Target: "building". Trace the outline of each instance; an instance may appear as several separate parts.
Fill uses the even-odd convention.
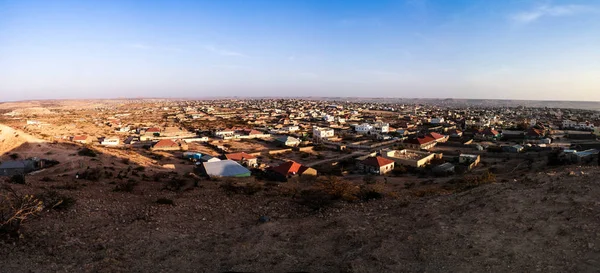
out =
[[[314,128],[313,126],[313,138],[318,140],[330,138],[334,136],[334,130],[330,128],[323,128],[315,126]]]
[[[120,140],[117,138],[103,138],[100,142],[101,145],[106,146],[118,146],[120,144]]]
[[[291,147],[296,147],[300,144],[300,140],[296,138],[289,136],[282,136],[278,138],[276,138],[276,141],[281,145]]]
[[[374,124],[371,130],[372,133],[380,134],[389,132],[389,123],[378,122]]]
[[[448,135],[444,135],[434,132],[432,132],[427,135],[428,136],[432,138],[438,143],[443,143],[448,141],[449,137]]]
[[[290,161],[274,167],[267,168],[267,174],[272,178],[276,180],[283,181],[287,181],[287,178],[297,175],[302,176],[316,176],[317,172],[315,169],[302,165],[294,161]]]
[[[459,157],[459,164],[461,164],[467,166],[468,166],[468,170],[470,170],[478,165],[480,161],[480,155],[466,154],[460,154]]]
[[[202,156],[202,154],[198,152],[184,152],[183,154],[183,158],[186,159],[194,161],[199,161]]]
[[[355,131],[360,134],[366,134],[370,133],[373,128],[373,126],[367,123],[363,123],[355,126]]]
[[[208,162],[204,162],[196,167],[196,171],[204,175],[211,177],[248,177],[252,174],[248,169],[236,162],[232,160],[217,160],[219,161]]]
[[[395,163],[394,161],[380,156],[373,157],[369,157],[359,162],[358,167],[362,172],[366,173],[382,175],[392,171],[394,169]]]
[[[152,149],[153,150],[180,150],[180,145],[172,140],[168,139],[163,139],[153,144]]]
[[[422,137],[410,138],[403,141],[403,145],[407,148],[419,150],[420,149],[428,150],[434,147],[437,143],[437,142],[433,137],[429,136],[424,136],[426,137]]]
[[[392,160],[398,164],[406,166],[414,167],[418,168],[423,167],[430,163],[434,159],[436,154],[422,151],[405,149],[403,150],[382,150],[381,155],[385,158]]]
[[[225,155],[226,159],[235,161],[239,163],[244,166],[256,167],[258,164],[257,159],[258,158],[252,155],[251,155],[244,152],[241,152],[237,153],[233,153],[227,154]]]
[[[4,176],[23,175],[30,172],[42,167],[40,161],[36,159],[28,159],[26,160],[10,161],[6,161],[0,164],[0,176]]]
[[[77,135],[72,137],[72,141],[75,142],[79,143],[86,144],[89,142],[89,137],[86,135]]]

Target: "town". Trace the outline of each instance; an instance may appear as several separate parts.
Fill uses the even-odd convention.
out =
[[[261,179],[283,182],[300,177],[332,175],[353,178],[365,176],[391,177],[385,181],[402,181],[397,177],[416,176],[444,177],[471,172],[487,171],[517,175],[518,171],[533,171],[543,169],[547,164],[597,163],[600,144],[597,139],[600,132],[600,112],[589,110],[512,107],[453,107],[434,105],[289,99],[203,100],[141,100],[107,101],[81,108],[71,107],[66,111],[57,105],[29,113],[15,110],[2,114],[2,122],[49,142],[76,144],[83,148],[124,158],[145,167],[174,171],[182,175],[192,173],[200,177],[242,177],[255,176]],[[37,170],[24,158],[5,161],[0,165],[0,175],[20,175]],[[93,162],[78,168],[68,168],[72,176],[94,166]],[[50,160],[77,161],[70,157],[54,158],[50,155],[37,155]]]

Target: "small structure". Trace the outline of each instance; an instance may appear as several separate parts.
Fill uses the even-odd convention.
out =
[[[383,175],[390,172],[394,169],[395,162],[393,160],[389,159],[379,156],[369,157],[359,162],[358,167],[360,170],[366,173],[376,174]]]
[[[467,169],[470,170],[475,167],[477,166],[480,161],[480,155],[466,154],[460,154],[459,157],[459,164],[461,164],[467,166]]]
[[[300,144],[300,140],[296,138],[289,136],[283,136],[275,139],[281,145],[291,147],[296,147]]]
[[[258,165],[257,163],[257,159],[255,156],[248,154],[244,152],[241,152],[237,153],[225,154],[226,159],[233,160],[245,166],[249,166],[254,167]]]
[[[252,174],[249,170],[238,163],[232,160],[217,160],[219,161],[207,162],[202,163],[198,167],[198,171],[202,174],[206,175],[210,177],[248,177]]]
[[[404,146],[408,148],[415,149],[421,149],[428,150],[434,147],[437,143],[437,142],[433,137],[429,136],[424,137],[410,138],[403,141]]]
[[[309,176],[316,176],[317,172],[315,169],[302,165],[294,161],[289,161],[278,166],[272,167],[267,168],[267,172],[269,176],[270,176],[276,180],[283,181],[287,181],[287,178],[293,176],[297,175],[304,176],[308,175]]]
[[[43,168],[45,161],[37,158],[31,158],[31,159],[12,161],[7,161],[0,164],[0,176],[24,175],[30,172]]]
[[[106,146],[118,146],[120,141],[118,138],[103,138],[100,142],[101,145]]]
[[[183,154],[183,158],[186,159],[193,161],[198,161],[203,155],[201,153],[197,152],[184,152]]]
[[[180,150],[180,145],[172,140],[168,139],[163,139],[157,142],[152,146],[152,150],[161,150],[165,151],[174,150]]]
[[[214,157],[210,155],[204,154],[206,155],[201,156],[199,160],[199,162],[211,162],[222,161],[219,158],[215,157]]]
[[[86,135],[77,135],[72,137],[72,141],[75,142],[85,144],[87,144],[89,140],[89,137]]]

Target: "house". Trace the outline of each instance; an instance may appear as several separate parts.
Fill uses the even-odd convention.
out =
[[[278,138],[276,138],[276,141],[281,145],[291,147],[295,147],[299,145],[300,144],[300,140],[296,138],[289,136],[282,136]]]
[[[334,136],[334,130],[330,128],[323,128],[315,126],[314,128],[313,126],[313,138],[318,140],[330,138]]]
[[[545,133],[544,130],[533,128],[529,128],[525,134],[525,137],[528,139],[541,139],[545,137]]]
[[[428,136],[434,139],[438,143],[443,143],[447,141],[448,141],[449,137],[448,135],[443,135],[436,132],[432,132],[427,135]]]
[[[469,170],[477,166],[480,161],[480,155],[466,154],[460,154],[459,157],[459,164],[461,164],[469,167],[466,168]]]
[[[118,138],[102,138],[100,142],[101,145],[106,146],[118,146],[120,141]]]
[[[517,153],[521,152],[524,148],[523,146],[519,145],[513,145],[509,146],[502,146],[502,150],[505,152],[512,153]]]
[[[156,136],[160,135],[161,130],[159,129],[161,128],[153,127],[152,128],[148,128],[145,132],[144,134],[147,135],[152,136]]]
[[[373,127],[370,124],[366,123],[362,123],[364,124],[356,125],[355,127],[355,131],[360,134],[369,134]]]
[[[89,137],[86,135],[76,135],[78,136],[73,136],[72,139],[73,142],[79,142],[77,143],[87,144],[89,140]]]
[[[384,133],[388,133],[390,128],[389,125],[389,123],[377,122],[373,125],[373,126],[371,130],[372,133],[380,134]]]
[[[204,175],[211,177],[248,177],[252,174],[248,169],[236,162],[232,160],[217,160],[219,161],[205,162],[197,166],[196,171]]]
[[[222,130],[217,130],[214,132],[214,136],[217,137],[221,138],[230,137],[234,136],[235,132],[235,130],[233,129],[224,129]]]
[[[358,166],[359,170],[363,171],[364,173],[368,173],[382,175],[392,171],[394,167],[395,162],[393,160],[389,159],[379,156],[369,157],[359,162]]]
[[[293,176],[297,175],[304,176],[316,176],[317,172],[315,169],[302,165],[294,161],[290,161],[274,167],[267,168],[267,174],[273,178],[280,181],[287,181],[287,178]]]
[[[497,130],[490,128],[486,128],[485,130],[479,131],[475,133],[475,137],[476,139],[487,140],[493,140],[498,139],[502,136],[501,135]]]
[[[249,166],[254,167],[258,165],[256,156],[251,155],[244,152],[241,152],[237,153],[225,154],[226,159],[235,161],[245,166]]]
[[[220,161],[220,159],[216,157],[210,156],[212,155],[208,155],[204,154],[206,155],[201,156],[199,160],[199,162],[213,162]]]
[[[424,136],[426,137],[421,137],[411,138],[404,140],[403,143],[406,148],[415,149],[422,149],[427,150],[433,148],[437,143],[437,142],[433,137],[429,136]]]
[[[0,164],[0,176],[4,176],[23,175],[38,169],[40,162],[39,160],[31,159],[26,160],[10,161],[6,161]]]
[[[434,159],[436,154],[422,151],[405,149],[403,150],[382,150],[381,153],[382,157],[392,160],[398,164],[406,166],[409,166],[418,168],[423,167],[428,164]]]
[[[152,149],[153,150],[180,150],[180,145],[174,141],[169,139],[163,139],[153,144]]]

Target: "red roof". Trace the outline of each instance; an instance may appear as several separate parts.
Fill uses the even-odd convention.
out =
[[[240,153],[235,153],[227,154],[225,155],[227,159],[233,160],[236,161],[241,161],[245,159],[255,159],[256,157],[252,155],[248,154],[244,152],[238,152]]]
[[[179,145],[175,142],[169,139],[164,139],[162,140],[161,140],[156,143],[155,143],[153,147],[163,148],[174,147],[178,147]]]
[[[160,129],[155,127],[151,128],[149,128],[145,131],[148,132],[160,132]]]
[[[445,136],[435,132],[432,132],[427,135],[430,136],[435,139],[436,139],[436,140],[445,138]]]
[[[87,140],[88,136],[84,135],[79,135],[81,136],[75,136],[73,137],[73,141],[80,141]]]
[[[371,166],[380,167],[388,165],[394,163],[394,161],[386,158],[380,157],[382,156],[379,156],[375,157],[370,157],[362,161],[362,164]]]
[[[301,174],[309,168],[293,161],[289,161],[287,162],[275,167],[270,167],[269,170],[273,171],[282,175],[287,176],[291,174]]]
[[[495,130],[488,128],[487,128],[483,131],[483,135],[490,135],[495,136],[499,134],[499,132]]]

